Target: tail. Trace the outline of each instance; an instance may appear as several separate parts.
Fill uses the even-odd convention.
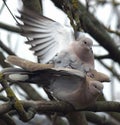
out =
[[[38,84],[40,86],[48,86],[50,84],[50,80],[52,76],[51,73],[49,73],[48,69],[47,71],[45,70],[29,71],[23,69],[17,68],[6,68],[2,70],[2,72],[5,78],[8,82],[17,83],[27,83],[31,84],[29,83]]]
[[[2,70],[2,72],[4,75],[6,80],[10,81],[11,82],[23,82],[28,81],[29,77],[29,74],[30,72],[23,69],[17,68],[6,68]]]

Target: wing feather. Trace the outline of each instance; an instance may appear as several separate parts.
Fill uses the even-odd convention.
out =
[[[34,51],[36,56],[38,56],[41,62],[41,63],[45,63],[49,61],[51,59],[59,52],[63,49],[67,47],[69,43],[71,43],[74,39],[73,31],[72,31],[70,27],[69,28],[64,26],[63,26],[57,22],[53,20],[36,13],[29,10],[25,8],[24,11],[18,11],[21,13],[21,17],[16,17],[24,23],[19,25],[22,29],[23,30],[22,35],[27,37],[29,38],[33,38],[25,43],[32,45],[30,49]]]

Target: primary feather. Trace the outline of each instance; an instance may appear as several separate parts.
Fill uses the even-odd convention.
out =
[[[56,54],[62,50],[62,49],[67,47],[69,43],[70,43],[75,40],[74,35],[74,34],[72,30],[66,26],[64,26],[57,22],[53,20],[41,15],[31,11],[25,8],[24,11],[18,11],[21,13],[21,17],[18,17],[18,19],[22,21],[25,24],[19,24],[23,31],[22,35],[23,35],[29,38],[32,38],[32,40],[25,42],[28,44],[32,45],[31,48],[35,53],[36,57],[37,55],[41,63],[45,63],[52,59]]]

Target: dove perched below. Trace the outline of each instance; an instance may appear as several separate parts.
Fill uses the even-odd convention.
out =
[[[66,67],[75,69],[79,69],[84,71],[87,72],[91,69],[94,69],[94,56],[92,51],[92,47],[93,43],[92,40],[84,35],[81,35],[78,33],[75,34],[71,28],[67,26],[62,25],[59,23],[53,20],[39,14],[31,11],[25,8],[24,7],[24,11],[18,11],[21,13],[21,17],[16,17],[20,20],[25,24],[19,24],[19,25],[23,31],[22,34],[22,35],[27,37],[31,39],[26,42],[26,43],[31,45],[30,51],[31,50],[33,50],[35,55],[37,56],[41,63],[48,63],[50,60],[50,63],[53,63],[55,67]]]
[[[32,83],[37,84],[47,89],[52,95],[54,97],[59,100],[61,100],[67,102],[71,104],[76,108],[84,108],[93,103],[94,103],[97,98],[101,93],[103,89],[103,85],[101,82],[91,79],[93,78],[87,77],[85,73],[78,70],[66,68],[46,68],[44,69],[42,68],[38,70],[33,70],[33,71],[27,67],[27,71],[23,65],[24,69],[16,68],[7,68],[2,71],[2,72],[7,80],[11,82],[20,83],[30,83],[28,84]],[[32,64],[35,65],[35,64],[36,63]],[[28,63],[27,61],[26,63]],[[24,63],[25,65],[25,62]]]
[[[5,60],[8,62],[12,64],[14,64],[22,68],[4,68],[2,72],[7,80],[11,82],[20,83],[32,83],[37,84],[47,89],[52,95],[54,97],[59,100],[61,100],[67,102],[71,104],[76,108],[84,108],[95,102],[97,98],[101,93],[103,89],[103,85],[101,82],[105,80],[105,76],[103,77],[104,74],[98,72],[96,71],[97,70],[91,71],[102,78],[96,77],[98,79],[93,79],[87,76],[86,73],[82,72],[79,70],[67,68],[55,68],[51,65],[47,64],[42,64],[34,63],[30,61],[14,56],[10,56]],[[106,79],[108,78],[106,75]]]

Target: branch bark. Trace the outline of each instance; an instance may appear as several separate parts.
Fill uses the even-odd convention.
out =
[[[30,100],[25,101],[21,100],[20,102],[22,103],[25,108],[27,108],[31,107],[35,108],[37,112],[42,113],[49,114],[49,113],[51,114],[55,112],[56,112],[61,115],[64,115],[70,112],[79,111],[87,111],[100,112],[104,111],[103,112],[107,111],[105,112],[120,112],[120,103],[118,102],[108,101],[104,102],[106,101],[99,101],[92,105],[86,108],[82,109],[75,109],[71,104],[60,101],[59,102],[55,101],[28,101]],[[10,102],[5,102],[7,103],[1,104],[0,109],[0,115],[1,115],[8,112],[12,110],[12,107]]]
[[[4,50],[8,55],[15,55],[15,53],[9,48],[0,40],[0,48]]]
[[[22,0],[23,3],[25,7],[29,8],[29,9],[34,11],[37,12],[41,12],[42,14],[42,4],[41,0]]]
[[[92,112],[86,112],[85,114],[88,121],[89,121],[98,125],[119,125],[119,122],[118,122],[112,118],[107,117],[103,116],[100,116]]]
[[[0,22],[0,28],[11,32],[18,33],[22,33],[22,30],[20,28],[13,26]]]

